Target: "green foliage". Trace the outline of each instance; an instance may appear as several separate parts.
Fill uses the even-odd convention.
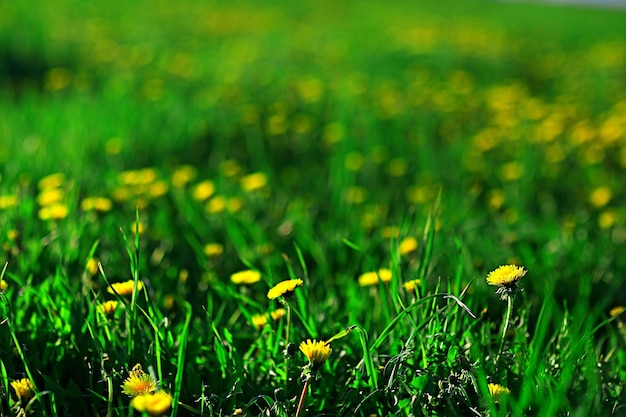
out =
[[[623,11],[489,2],[399,2],[381,7],[380,2],[221,2],[187,1],[86,2],[63,0],[37,5],[21,0],[0,4],[0,263],[0,415],[83,416],[137,415],[121,387],[139,363],[173,399],[167,415],[248,416],[294,416],[303,397],[302,415],[403,416],[558,416],[621,415],[626,404],[623,388],[626,375],[623,278],[626,264],[620,250],[626,240],[624,193],[620,181],[626,168],[626,28]],[[504,263],[528,268],[519,290],[502,302],[484,277]],[[297,347],[307,339],[329,341],[333,353],[314,371]],[[269,301],[267,291],[280,281],[298,278],[304,283],[285,297]],[[260,272],[260,281],[237,285],[229,277],[246,269]],[[26,377],[34,383],[32,398],[22,399],[12,384]],[[511,390],[496,399],[493,383]],[[369,285],[358,284],[364,273],[376,279]]]

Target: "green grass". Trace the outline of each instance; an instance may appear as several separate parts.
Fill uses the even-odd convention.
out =
[[[0,294],[0,415],[79,416],[141,415],[120,388],[137,363],[173,398],[165,415],[248,416],[296,416],[304,381],[309,380],[300,416],[557,416],[620,415],[624,413],[626,368],[624,315],[613,309],[626,305],[624,287],[625,197],[621,181],[626,165],[626,15],[621,11],[534,4],[474,2],[400,2],[382,7],[379,2],[202,2],[84,2],[61,0],[49,5],[18,1],[0,5],[0,259],[5,287]],[[506,319],[507,305],[484,280],[489,272],[504,264],[522,265],[528,269]],[[298,346],[307,339],[331,340],[332,355],[314,372]],[[268,300],[269,288],[286,279],[303,279],[288,300]],[[13,386],[24,377],[33,381],[34,400],[21,403]],[[367,286],[358,285],[362,274],[388,269],[392,280]],[[261,280],[247,285],[234,285],[230,275],[243,270],[259,271]],[[133,281],[131,295],[108,292],[110,283]],[[487,384],[499,384],[511,391],[496,401]],[[105,301],[118,301],[118,307],[108,316],[100,311]],[[100,211],[88,208],[91,197],[105,198]],[[404,284],[418,279],[417,292],[406,291]],[[283,308],[286,314],[276,320],[266,314]],[[44,184],[56,172],[63,175],[55,185]],[[266,315],[267,324],[257,329],[258,315]],[[418,246],[407,252],[408,238]]]

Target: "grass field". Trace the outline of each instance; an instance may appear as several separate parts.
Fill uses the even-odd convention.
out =
[[[626,15],[624,11],[483,1],[397,2],[266,1],[79,1],[31,2],[18,0],[0,6],[0,416],[340,416],[626,416],[625,244],[626,240]]]

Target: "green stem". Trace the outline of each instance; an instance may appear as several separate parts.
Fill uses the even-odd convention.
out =
[[[290,335],[291,317],[291,310],[290,305],[287,301],[286,305],[287,315],[286,333],[285,338],[285,350],[289,350],[289,339]],[[285,383],[288,384],[289,382],[289,369],[288,365],[289,357],[288,351],[285,357],[284,361],[285,373]]]
[[[502,353],[509,325],[510,318],[512,313],[514,297],[509,294],[506,298],[507,298],[507,310],[505,320],[503,327],[502,336],[500,344],[496,358],[496,362],[497,364]]]

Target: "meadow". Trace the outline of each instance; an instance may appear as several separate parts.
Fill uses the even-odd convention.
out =
[[[20,0],[0,3],[0,416],[546,416],[626,416],[625,244],[626,240],[626,11],[475,0],[430,2],[314,1],[77,1],[32,2]]]

